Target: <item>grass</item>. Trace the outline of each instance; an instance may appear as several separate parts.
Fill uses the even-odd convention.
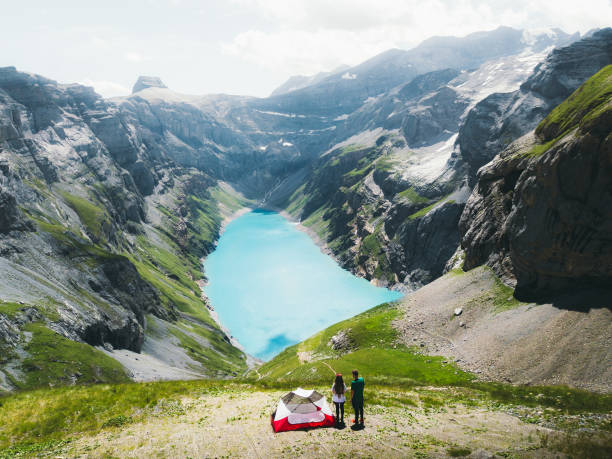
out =
[[[7,454],[6,448],[25,451],[35,451],[42,445],[64,440],[78,433],[96,432],[102,429],[111,429],[119,425],[140,421],[154,415],[159,416],[173,410],[176,403],[168,403],[179,400],[182,396],[196,396],[200,394],[221,393],[237,385],[221,381],[203,381],[178,381],[155,383],[100,384],[89,386],[76,386],[20,392],[0,399],[0,419],[12,421],[0,423],[0,458]]]
[[[524,153],[522,153],[523,156],[534,157],[540,156],[551,148],[560,140],[562,136],[555,138],[544,143],[536,143],[528,150]]]
[[[376,169],[383,172],[388,172],[392,171],[396,163],[391,159],[387,156],[379,159],[376,163]]]
[[[136,236],[130,249],[116,245],[111,249],[80,237],[80,229],[67,227],[62,223],[35,210],[25,212],[37,225],[41,233],[50,236],[60,248],[60,253],[85,270],[94,270],[111,258],[126,257],[134,264],[140,276],[156,290],[163,305],[170,310],[177,309],[188,317],[177,320],[175,328],[181,334],[179,342],[195,360],[201,362],[210,375],[220,376],[242,372],[246,369],[244,354],[226,341],[225,335],[211,317],[201,296],[200,288],[196,280],[202,277],[200,257],[212,250],[222,218],[218,203],[222,203],[230,212],[242,206],[242,200],[220,188],[202,186],[197,176],[189,187],[195,190],[193,195],[183,193],[177,205],[182,206],[181,211],[160,206],[160,210],[166,217],[152,238],[142,235]],[[75,211],[90,234],[102,235],[103,221],[108,216],[104,211],[85,199],[62,192],[63,197]],[[86,310],[97,309],[108,313],[108,305],[103,298],[78,285],[61,288],[61,294]],[[59,365],[53,365],[46,380],[36,368],[43,366],[37,364],[24,367],[26,379],[31,371],[32,378],[18,387],[54,384],[71,384],[72,378],[66,378]],[[186,239],[182,239],[174,229],[179,221],[179,215],[186,215]],[[51,335],[42,327],[36,334],[55,342],[59,336]],[[7,305],[0,313],[15,314],[20,310],[16,305]],[[83,374],[78,381],[90,382],[87,372],[77,370]],[[106,355],[98,352],[95,356],[105,363]],[[50,318],[46,307],[44,316],[52,322],[59,318]],[[63,364],[66,372],[71,372],[66,360]],[[73,341],[67,341],[62,344],[68,346]],[[58,364],[62,359],[54,359]]]
[[[43,218],[35,215],[31,212],[26,212],[29,218],[36,223],[41,232],[46,233],[62,246],[62,254],[72,259],[85,258],[90,258],[90,264],[97,265],[101,262],[109,259],[122,256],[96,244],[91,243],[85,239],[80,238],[74,233],[72,228],[64,226],[59,222],[47,217]]]
[[[298,212],[302,210],[308,199],[308,196],[304,194],[305,189],[306,185],[302,184],[292,193],[288,200],[288,204],[285,210],[291,215],[296,216]]]
[[[155,288],[159,294],[161,302],[168,308],[176,307],[181,312],[185,313],[202,322],[216,328],[216,324],[212,319],[198,293],[191,289],[186,287],[176,280],[169,277],[155,266],[151,260],[143,259],[139,260],[134,257],[130,257],[131,261],[136,267],[140,276]]]
[[[12,319],[16,317],[17,315],[26,305],[21,304],[12,302],[4,302],[0,299],[0,314]]]
[[[193,324],[188,324],[181,320],[176,326],[171,328],[171,333],[175,336],[191,358],[201,363],[211,375],[218,371],[220,377],[232,372],[234,376],[245,371],[247,367],[242,352],[223,339],[221,333]],[[204,339],[209,343],[210,347],[203,345],[195,339],[193,335],[197,335]]]
[[[429,202],[429,199],[419,195],[414,189],[414,187],[411,187],[397,194],[402,199],[407,200],[415,204],[424,204]]]
[[[367,148],[358,144],[351,144],[341,148],[339,152],[335,154],[333,158],[328,164],[333,167],[340,165],[340,159],[353,152],[363,150]]]
[[[463,457],[467,456],[471,454],[471,450],[469,448],[463,447],[451,447],[447,449],[447,454],[452,457]]]
[[[306,218],[302,223],[303,225],[312,229],[322,240],[327,241],[329,234],[329,223],[325,220],[324,215],[328,209],[326,206],[325,206],[318,209]]]
[[[349,178],[356,179],[360,179],[367,175],[368,173],[372,171],[374,167],[373,166],[372,164],[367,164],[367,165],[359,169],[353,169],[346,173],[345,176]]]
[[[232,194],[217,186],[210,191],[210,195],[214,202],[222,204],[230,211],[235,212],[244,207],[253,203],[249,200]]]
[[[358,368],[371,382],[385,384],[446,384],[467,383],[472,377],[453,366],[442,363],[443,358],[424,356],[411,349],[396,343],[398,333],[390,324],[398,316],[399,312],[394,304],[383,304],[350,319],[343,321],[328,328],[299,344],[289,348],[257,370],[263,377],[259,382],[263,384],[294,383],[306,383],[313,384],[326,382],[332,373],[328,365],[335,370],[348,374],[354,368]],[[330,338],[344,330],[352,352],[334,350],[329,346]],[[300,363],[297,352],[310,354],[313,358],[310,362]]]
[[[375,260],[376,266],[373,274],[376,279],[386,279],[389,281],[395,281],[395,276],[394,274],[383,247],[384,241],[380,241],[380,227],[378,227],[374,233],[370,234],[364,238],[359,249],[360,255],[364,255],[370,259]]]
[[[439,200],[428,206],[423,208],[409,216],[409,220],[413,220],[424,217],[426,215],[434,208],[439,205],[451,204],[455,202],[453,200],[445,201],[448,197],[447,195]]]
[[[213,244],[219,233],[222,219],[216,202],[209,197],[205,200],[195,196],[189,196],[186,200],[186,204],[189,214],[187,227],[188,231],[188,237],[186,246],[187,252],[196,253],[202,256],[206,255],[213,249]]]
[[[180,250],[176,246],[172,251],[151,243],[145,236],[138,236],[138,253],[149,262],[149,266],[154,266],[176,281],[182,286],[192,292],[199,292],[199,287],[193,279],[195,276],[199,276],[200,267],[198,262],[197,271],[191,269],[190,265],[180,253]]]
[[[362,242],[361,246],[361,250],[364,254],[372,256],[376,256],[381,252],[382,246],[378,239],[377,233],[372,233],[365,237]]]
[[[64,191],[60,193],[66,202],[77,214],[83,225],[86,229],[89,236],[96,242],[104,240],[105,232],[108,232],[111,226],[110,217],[106,210],[81,197],[76,196]]]
[[[22,368],[25,373],[25,381],[16,383],[23,389],[61,384],[69,384],[76,380],[80,384],[103,382],[120,382],[129,380],[121,364],[92,347],[86,344],[73,341],[66,338],[49,329],[41,323],[32,323],[25,326],[23,330],[30,335],[30,340],[23,348],[29,355],[22,361]]]
[[[460,370],[440,357],[422,355],[415,349],[406,347],[397,343],[398,331],[391,325],[400,313],[395,304],[391,303],[378,306],[354,317],[336,324],[314,335],[301,343],[288,348],[258,369],[259,379],[255,379],[251,373],[252,380],[265,387],[288,387],[307,384],[312,385],[329,383],[333,377],[332,369],[348,375],[353,368],[358,368],[370,384],[403,389],[422,385],[444,387],[452,387],[458,401],[472,404],[474,399],[487,400],[491,403],[496,403],[534,407],[549,407],[571,413],[595,412],[603,414],[612,410],[612,394],[603,395],[561,386],[517,386],[502,383],[478,381],[470,374]],[[498,280],[492,289],[484,293],[497,311],[523,304],[512,298],[512,290]],[[347,346],[343,349],[333,350],[329,344],[332,337],[338,335],[341,331],[345,333]]]
[[[76,436],[108,430],[110,435],[115,429],[122,428],[157,417],[170,417],[185,414],[188,407],[181,401],[185,397],[195,399],[208,395],[232,398],[234,394],[266,390],[266,386],[258,383],[200,380],[145,383],[102,384],[24,391],[0,398],[0,419],[12,421],[0,423],[0,457],[11,457],[17,454],[27,455],[53,448]],[[498,409],[505,406],[554,407],[556,413],[609,412],[612,408],[612,396],[594,394],[562,387],[528,387],[503,384],[469,383],[462,386],[435,388],[430,387],[383,385],[375,384],[372,377],[365,373],[367,385],[367,403],[370,410],[373,405],[385,407],[394,406],[410,409],[443,410],[460,404]],[[329,370],[324,382],[318,385],[307,382],[303,385],[327,393],[333,376]],[[276,387],[294,390],[294,384],[277,382]],[[564,444],[559,446],[565,448],[573,445]]]
[[[603,116],[612,111],[612,65],[608,65],[591,77],[563,102],[553,109],[549,114],[538,126],[535,132],[539,141],[521,155],[531,157],[537,157],[548,151],[572,130],[578,127],[584,132],[591,132],[594,124]],[[609,129],[599,134],[604,136],[609,134]]]
[[[200,257],[212,250],[221,224],[222,216],[217,204],[217,199],[231,211],[241,208],[244,201],[215,186],[210,189],[200,190],[197,196],[193,195],[186,197],[181,203],[188,213],[186,240],[182,240],[173,232],[158,228],[158,236],[163,240],[165,247],[153,243],[144,236],[137,237],[137,250],[129,256],[141,276],[157,290],[163,304],[168,308],[174,307],[188,317],[179,321],[169,329],[190,357],[201,363],[208,374],[217,376],[242,373],[246,368],[244,354],[226,341],[216,322],[212,318],[201,297],[200,287],[194,280],[202,276]],[[166,208],[159,209],[167,216],[166,227],[171,227],[177,223],[176,212]],[[209,345],[203,344],[195,338],[203,338]]]
[[[554,109],[538,126],[536,130],[536,135],[545,141],[549,141],[562,135],[575,127],[587,128],[593,120],[612,110],[610,103],[612,96],[612,65],[608,65],[591,77],[563,102]]]
[[[465,307],[475,307],[481,304],[487,305],[489,307],[496,313],[502,312],[508,310],[527,304],[517,300],[514,296],[514,290],[510,287],[506,285],[493,273],[494,284],[490,289],[484,292],[469,302]],[[456,271],[452,270],[458,275],[463,274],[463,270]],[[485,267],[485,269],[490,270],[490,268]]]

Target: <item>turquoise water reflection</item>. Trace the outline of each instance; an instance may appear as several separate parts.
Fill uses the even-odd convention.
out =
[[[344,270],[330,257],[322,253],[309,237],[276,212],[256,210],[239,217],[229,224],[220,239],[217,248],[205,261],[204,268],[209,281],[205,291],[223,323],[245,348],[248,353],[263,359],[269,359],[286,347],[302,340],[330,325],[381,303],[397,299],[402,296],[398,292],[376,287]]]

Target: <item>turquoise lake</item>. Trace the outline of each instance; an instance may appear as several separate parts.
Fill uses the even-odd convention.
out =
[[[324,328],[384,302],[395,300],[402,296],[399,292],[377,287],[343,269],[331,258],[320,251],[307,234],[298,230],[295,223],[290,222],[276,212],[256,210],[239,217],[228,224],[218,243],[216,250],[207,257],[203,267],[209,283],[204,289],[222,323],[250,354],[266,361],[288,346],[303,340]]]

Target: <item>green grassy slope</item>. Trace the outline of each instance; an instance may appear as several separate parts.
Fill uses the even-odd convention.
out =
[[[472,376],[447,363],[440,357],[433,357],[420,354],[416,348],[408,348],[396,342],[397,332],[390,324],[399,313],[395,305],[391,303],[381,305],[352,318],[331,326],[299,344],[289,347],[276,357],[259,368],[257,372],[261,377],[258,383],[274,385],[281,383],[286,384],[324,383],[333,379],[334,371],[341,372],[349,377],[352,369],[357,368],[371,382],[390,384],[435,384],[439,385],[454,384],[465,384],[472,380]],[[343,345],[341,349],[332,349],[331,338],[344,333]]]
[[[591,77],[583,84],[567,99],[555,108],[537,127],[536,134],[544,140],[548,141],[561,135],[578,126],[584,131],[588,131],[590,121],[612,111],[612,106],[610,102],[612,98],[612,65],[608,65]]]
[[[612,122],[612,65],[608,65],[591,77],[563,102],[554,109],[538,126],[535,131],[538,142],[525,154],[529,156],[538,156],[549,150],[570,132],[577,128],[580,132],[587,133],[603,138],[610,134],[610,126]]]
[[[250,372],[248,380],[263,387],[287,387],[317,385],[331,385],[335,372],[342,372],[348,381],[352,369],[358,369],[370,385],[390,386],[403,390],[417,386],[453,387],[458,390],[501,403],[520,404],[530,406],[547,406],[570,411],[587,411],[606,412],[612,410],[612,394],[602,395],[561,386],[524,386],[478,380],[471,374],[461,370],[441,357],[420,354],[419,348],[403,346],[397,342],[397,332],[392,325],[393,321],[400,313],[395,303],[380,305],[350,319],[338,323],[287,349],[257,369]],[[507,298],[513,292],[498,280],[490,292],[484,292],[493,309],[499,311],[514,307],[517,300]],[[331,338],[344,334],[342,349],[333,349]]]
[[[22,208],[35,227],[37,236],[51,244],[57,252],[52,261],[94,279],[102,275],[103,265],[113,260],[132,264],[140,277],[154,288],[161,304],[152,311],[166,310],[168,335],[156,337],[178,344],[197,364],[191,369],[215,378],[242,374],[246,369],[245,354],[230,343],[211,316],[197,282],[203,277],[200,259],[212,250],[223,218],[245,204],[237,195],[191,173],[177,176],[175,187],[167,191],[161,202],[152,201],[149,205],[158,209],[161,215],[160,221],[145,228],[132,223],[132,235],[118,219],[112,218],[114,208],[104,195],[91,188],[73,187],[69,193],[60,188],[31,181],[31,186],[44,196],[49,209],[41,206]],[[69,340],[50,330],[62,318],[58,311],[66,307],[63,301],[47,297],[20,303],[4,302],[0,299],[0,321],[4,317],[17,324],[16,335],[9,341],[0,338],[0,378],[4,378],[5,386],[23,390],[47,386],[127,381],[126,372],[119,363],[85,343]],[[118,306],[109,300],[108,291],[97,291],[76,276],[65,282],[28,270],[27,275],[82,311],[113,317]],[[71,208],[76,216],[67,218],[65,213],[53,212],[59,208]]]
[[[203,396],[217,395],[227,399],[238,397],[246,401],[247,395],[269,390],[273,387],[290,390],[298,386],[315,388],[327,395],[334,376],[325,363],[347,374],[354,367],[359,368],[366,379],[367,387],[366,399],[370,413],[376,412],[375,406],[384,407],[392,406],[415,411],[438,411],[460,405],[510,412],[529,423],[549,423],[561,416],[556,422],[573,423],[576,428],[583,428],[585,418],[596,424],[601,420],[597,413],[604,415],[612,410],[612,395],[595,394],[565,387],[525,387],[477,382],[468,374],[442,363],[441,359],[424,356],[405,348],[394,347],[394,333],[389,324],[398,313],[393,305],[383,305],[330,327],[280,355],[259,369],[264,378],[257,379],[256,374],[246,380],[222,381],[212,380],[90,385],[25,391],[0,397],[0,419],[10,419],[10,422],[0,424],[0,457],[29,456],[61,446],[76,437],[106,432],[111,435],[122,429],[145,422],[184,415],[194,401]],[[349,353],[331,350],[327,346],[328,339],[347,327],[352,330],[349,334],[354,351]],[[321,360],[300,364],[296,354],[297,347]],[[269,413],[262,413],[264,423]],[[185,397],[193,401],[183,404]]]

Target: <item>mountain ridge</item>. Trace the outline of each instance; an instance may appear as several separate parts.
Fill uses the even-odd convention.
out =
[[[11,389],[45,383],[44,368],[23,365],[29,361],[29,333],[47,335],[102,348],[109,355],[122,352],[124,365],[135,364],[139,350],[190,375],[227,377],[243,373],[250,362],[213,319],[196,281],[203,279],[199,259],[213,250],[222,220],[240,207],[260,203],[283,208],[319,233],[344,266],[365,277],[396,287],[416,288],[441,275],[459,243],[457,223],[470,192],[466,161],[454,147],[466,111],[472,110],[486,94],[465,88],[471,77],[484,78],[474,70],[444,67],[396,86],[393,79],[384,95],[368,99],[350,114],[333,111],[325,117],[301,103],[306,90],[264,100],[238,96],[183,96],[166,88],[148,87],[126,97],[105,100],[88,87],[61,84],[11,68],[0,69],[0,204],[1,258],[2,337],[7,353],[2,369],[2,387]],[[58,383],[107,381],[91,372],[84,380],[67,367],[57,366]],[[529,61],[509,75],[505,85],[513,88],[534,63]],[[279,110],[277,102],[283,98],[303,107],[297,112]],[[488,63],[514,65],[512,55]],[[606,41],[608,32],[602,31],[587,40]],[[162,344],[172,350],[164,357],[160,352]],[[512,31],[513,43],[523,39]],[[363,96],[357,87],[355,101]]]

